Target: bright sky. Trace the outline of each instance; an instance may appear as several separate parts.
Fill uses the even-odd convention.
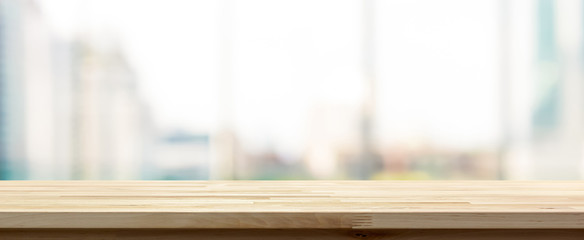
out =
[[[232,47],[231,62],[233,111],[231,119],[241,135],[262,144],[275,139],[291,151],[301,147],[299,143],[306,137],[311,108],[319,103],[359,107],[362,92],[361,37],[361,0],[256,0],[234,1],[209,0],[52,0],[40,1],[55,28],[66,37],[75,29],[112,29],[116,31],[141,80],[140,84],[157,122],[162,127],[207,131],[216,127],[218,116],[219,82],[221,69],[222,26],[229,26],[227,38]],[[498,134],[498,78],[497,1],[487,0],[471,1],[463,0],[377,1],[377,78],[379,136],[386,142],[422,137],[446,144],[469,145],[493,142]],[[231,16],[228,20],[223,19],[224,14]]]

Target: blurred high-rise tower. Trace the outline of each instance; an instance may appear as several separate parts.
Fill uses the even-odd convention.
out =
[[[23,122],[24,118],[22,93],[21,68],[22,44],[22,40],[20,24],[23,5],[21,1],[4,0],[0,0],[0,179],[21,179],[25,178],[24,149],[24,144],[23,133],[24,129]]]
[[[143,114],[144,107],[138,96],[136,84],[136,77],[113,35],[101,33],[106,38],[101,38],[94,36],[82,35],[76,44],[75,51],[75,61],[73,80],[73,133],[73,174],[75,179],[139,179],[141,162],[143,155]]]
[[[68,169],[70,156],[67,128],[70,124],[68,115],[62,111],[63,107],[71,103],[60,101],[70,95],[69,89],[64,87],[63,82],[67,81],[63,76],[71,74],[63,73],[55,75],[54,69],[66,69],[67,61],[54,61],[55,54],[61,52],[55,46],[62,46],[63,40],[55,37],[51,32],[44,16],[36,1],[28,0],[1,0],[0,5],[0,72],[0,132],[2,132],[0,139],[0,178],[7,179],[66,179],[70,178]]]
[[[582,105],[584,101],[583,63],[584,5],[582,1],[535,0],[533,1],[509,1],[509,48],[508,102],[508,140],[507,152],[505,156],[506,175],[508,179],[533,179],[552,180],[575,179],[584,177],[584,109]]]

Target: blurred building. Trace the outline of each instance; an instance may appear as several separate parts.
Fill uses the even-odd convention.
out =
[[[538,0],[537,13],[537,47],[536,56],[537,76],[535,80],[534,107],[532,117],[533,130],[534,172],[536,179],[575,179],[584,177],[583,167],[584,161],[584,103],[584,74],[583,49],[584,39],[582,35],[584,31],[584,4],[580,1]]]
[[[22,70],[22,58],[23,46],[22,41],[23,37],[21,33],[22,29],[21,23],[23,18],[23,11],[25,1],[0,0],[0,5],[0,179],[22,179],[26,178],[25,171],[26,163],[25,165],[24,135],[23,137],[24,129],[23,91]]]
[[[53,36],[51,43],[51,75],[54,79],[52,89],[54,92],[52,110],[54,114],[54,131],[56,132],[53,143],[55,160],[53,164],[53,168],[55,179],[71,179],[73,176],[73,133],[73,112],[74,102],[73,81],[74,77],[75,57],[71,41],[65,37]]]
[[[71,94],[63,88],[56,88],[57,80],[52,72],[53,68],[52,50],[53,37],[47,24],[45,16],[41,12],[37,3],[33,1],[20,1],[23,7],[22,12],[21,33],[23,46],[21,72],[23,88],[22,94],[23,98],[24,124],[24,142],[26,158],[28,179],[57,179],[57,172],[63,166],[57,163],[58,157],[64,160],[64,156],[57,156],[57,146],[66,143],[57,140],[57,136],[66,132],[57,132],[58,126],[67,122],[57,122],[56,102],[57,96]]]
[[[145,107],[138,96],[135,75],[114,37],[106,32],[95,33],[89,32],[88,35],[82,35],[75,44],[75,62],[73,80],[72,114],[73,118],[72,132],[73,138],[73,175],[75,179],[134,179],[139,178],[144,150],[143,114]]]
[[[509,179],[538,179],[547,180],[578,179],[584,177],[584,109],[582,105],[584,101],[584,61],[584,37],[584,6],[582,1],[537,0],[510,2],[510,15],[508,43],[510,52],[509,63],[509,82],[506,86],[509,94],[509,107],[506,121],[509,126],[507,134],[509,136],[508,151],[505,156],[505,175]]]
[[[140,177],[140,165],[143,156],[144,106],[140,100],[136,88],[136,78],[115,40],[79,37],[75,40],[63,38],[53,33],[37,3],[31,0],[0,0],[0,179],[135,179]]]
[[[78,1],[0,0],[0,179],[390,179],[581,179],[584,174],[584,2],[580,0],[472,1],[455,0],[335,1],[300,2],[296,1],[251,2],[247,1],[178,1],[170,5],[161,1],[137,4],[131,1]],[[152,117],[137,88],[142,86],[155,112]]]
[[[365,167],[366,163],[365,158],[362,154],[362,149],[358,146],[361,142],[360,135],[365,129],[360,128],[359,115],[360,112],[356,106],[324,104],[313,107],[310,112],[309,131],[309,136],[307,136],[307,148],[304,159],[307,170],[316,179],[346,178],[355,179],[369,179],[376,170]]]
[[[56,82],[52,74],[52,44],[54,40],[43,16],[36,2],[29,0],[18,1],[14,0],[1,0],[0,5],[0,41],[1,45],[0,56],[1,67],[0,79],[1,85],[0,90],[1,128],[0,147],[0,162],[4,170],[0,178],[15,179],[56,179],[63,166],[56,163],[57,157],[65,161],[66,157],[57,154],[58,145],[65,143],[57,140],[57,129],[68,123],[66,121],[58,122],[55,110],[56,96],[61,95],[67,89],[55,88]]]
[[[191,132],[183,130],[175,130],[161,133],[151,147],[151,157],[145,164],[143,179],[160,180],[202,180],[209,179],[209,168],[210,142],[209,135],[205,134]]]

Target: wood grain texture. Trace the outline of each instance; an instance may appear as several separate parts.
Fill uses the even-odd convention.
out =
[[[134,228],[201,229],[417,229],[584,229],[584,182],[576,181],[548,182],[527,181],[523,182],[492,181],[252,181],[12,181],[2,181],[0,185],[0,228],[29,228],[130,229]]]
[[[292,240],[307,239],[330,240],[457,240],[567,240],[584,240],[584,230],[567,229],[539,230],[477,229],[453,230],[361,230],[331,229],[206,229],[188,230],[182,229],[178,230],[164,229],[69,229],[16,229],[4,230],[0,229],[0,239],[5,240],[66,240],[70,239],[97,240],[117,239],[124,240],[182,240],[205,239],[240,240]]]

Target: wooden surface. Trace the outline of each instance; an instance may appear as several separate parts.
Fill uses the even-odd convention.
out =
[[[61,181],[0,181],[0,228],[13,229],[77,228],[116,229],[146,228],[189,229],[342,229],[365,230],[373,229],[584,229],[584,182],[575,181],[551,182],[455,181],[257,181]]]
[[[457,230],[362,230],[302,229],[192,229],[72,229],[12,229],[6,230],[0,229],[0,239],[5,240],[80,240],[98,240],[111,239],[134,240],[182,240],[205,239],[238,240],[297,240],[301,239],[322,240],[354,240],[358,239],[365,240],[523,240],[584,240],[584,230],[569,229],[557,230],[507,230],[503,229]]]

